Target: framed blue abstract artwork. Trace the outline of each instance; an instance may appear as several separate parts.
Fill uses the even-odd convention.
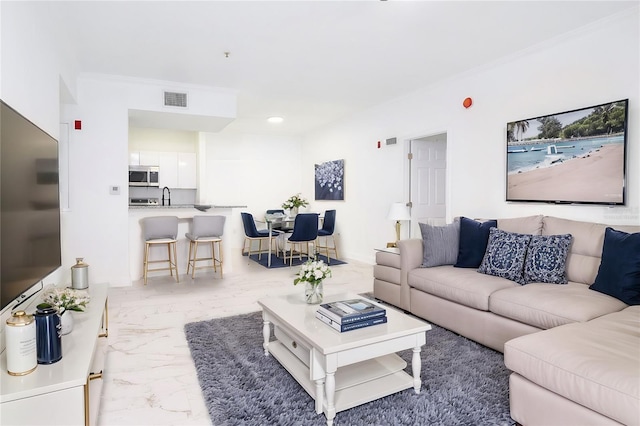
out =
[[[344,200],[344,159],[338,160],[330,161],[315,165],[315,200]]]

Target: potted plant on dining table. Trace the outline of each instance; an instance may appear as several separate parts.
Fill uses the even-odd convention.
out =
[[[308,206],[309,202],[298,193],[292,196],[288,199],[282,204],[282,208],[290,211],[289,216],[294,218],[298,213],[299,207],[304,207]]]

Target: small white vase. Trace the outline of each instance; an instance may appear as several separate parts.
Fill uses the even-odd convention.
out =
[[[71,313],[71,311],[65,311],[61,316],[60,322],[61,326],[61,328],[60,332],[62,335],[66,335],[70,333],[73,329],[74,325],[74,319]]]
[[[305,297],[306,303],[311,304],[318,304],[322,303],[323,297],[323,285],[322,281],[317,284],[313,284],[309,282],[305,282]]]
[[[298,215],[298,209],[300,208],[296,207],[294,207],[290,209],[290,217],[296,217],[297,213]]]

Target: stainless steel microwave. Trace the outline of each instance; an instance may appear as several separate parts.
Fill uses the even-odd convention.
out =
[[[159,166],[129,166],[129,186],[159,187]]]

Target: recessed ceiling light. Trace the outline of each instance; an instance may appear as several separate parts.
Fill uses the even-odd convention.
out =
[[[268,117],[267,121],[271,123],[279,123],[283,122],[283,118],[279,116]]]

